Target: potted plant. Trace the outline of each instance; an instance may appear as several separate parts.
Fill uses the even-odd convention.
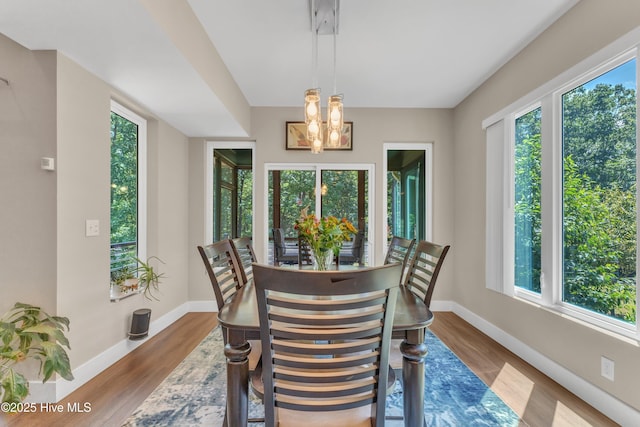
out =
[[[29,395],[29,387],[27,379],[14,369],[16,365],[32,358],[40,362],[39,375],[43,377],[43,383],[50,379],[55,372],[67,380],[73,380],[69,358],[63,346],[70,349],[69,343],[64,334],[65,329],[69,331],[69,319],[65,317],[51,316],[39,307],[19,302],[0,318],[0,384],[1,402],[20,403]]]
[[[154,259],[164,264],[162,260],[155,256],[153,256],[144,261],[136,257],[135,258],[138,266],[135,270],[138,282],[137,285],[140,289],[143,289],[144,296],[148,299],[153,299],[158,300],[154,294],[153,296],[154,291],[159,291],[160,280],[164,277],[164,273],[157,273],[152,265],[149,264],[150,260]]]
[[[128,265],[126,265],[121,268],[113,272],[111,281],[113,286],[117,286],[122,293],[128,293],[134,291],[138,289],[139,281],[138,277],[136,277],[136,273],[137,269],[133,269]]]

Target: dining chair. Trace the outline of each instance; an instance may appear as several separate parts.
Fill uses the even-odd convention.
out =
[[[414,254],[408,266],[407,273],[403,284],[422,299],[428,308],[429,306],[439,273],[445,258],[450,248],[450,245],[443,246],[427,241],[419,241],[416,246]]]
[[[240,248],[243,247],[255,258],[251,245],[240,239],[235,243],[228,239],[225,239],[206,246],[198,246],[198,250],[202,258],[213,288],[218,307],[218,311],[233,297],[238,290],[247,283],[243,278],[246,273],[242,266],[238,260],[242,258],[236,253],[236,247]],[[221,326],[223,341],[226,347],[228,339],[227,327]],[[256,349],[256,356],[249,357],[252,359],[258,358],[258,361],[254,369],[261,371],[259,354]],[[223,425],[227,427],[227,415],[225,409],[225,413]],[[253,419],[249,421],[256,422],[262,421],[257,419]],[[255,351],[252,345],[252,354]]]
[[[290,264],[294,264],[298,262],[298,251],[293,248],[286,246],[284,234],[284,230],[281,228],[273,228],[272,231],[274,246],[273,257],[274,255],[274,265],[278,266],[282,263]]]
[[[413,246],[415,243],[415,239],[408,239],[397,236],[393,236],[389,244],[386,255],[384,260],[384,264],[397,263],[404,265],[406,265],[408,259]]]
[[[265,426],[303,425],[309,427],[313,425],[384,426],[387,389],[389,348],[400,275],[402,267],[396,264],[353,270],[319,272],[306,270],[286,269],[254,264],[254,283],[257,297],[262,351],[262,375],[256,379],[264,382]]]
[[[312,258],[311,249],[309,245],[305,239],[299,234],[298,237],[298,263],[299,269],[306,265],[312,265],[313,263]]]
[[[247,237],[239,237],[231,240],[232,246],[241,274],[243,283],[245,284],[253,278],[252,267],[252,262],[258,262],[253,248],[251,238]]]
[[[227,239],[224,239],[206,246],[198,246],[198,250],[204,263],[213,288],[219,312],[230,298],[232,298],[240,287],[244,285],[241,272],[242,268],[238,264],[231,241]],[[224,343],[227,344],[227,334],[225,329],[223,328]]]

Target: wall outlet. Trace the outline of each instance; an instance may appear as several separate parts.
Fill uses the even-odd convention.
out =
[[[615,362],[607,357],[601,356],[601,375],[605,378],[614,381],[614,376]]]
[[[99,220],[86,220],[85,233],[87,238],[88,237],[92,237],[99,236],[100,232]]]

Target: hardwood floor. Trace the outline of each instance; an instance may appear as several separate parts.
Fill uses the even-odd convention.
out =
[[[13,416],[0,415],[0,425],[15,426],[120,426],[156,387],[212,329],[217,322],[213,313],[189,313],[80,388],[59,403],[65,408],[64,413],[47,413],[21,414]],[[523,418],[524,424],[533,427],[566,426],[615,426],[616,424],[546,376],[454,314],[447,312],[438,312],[431,330],[501,398]],[[68,404],[91,404],[90,412],[67,412]]]
[[[431,330],[479,377],[523,419],[524,424],[532,427],[569,426],[617,426],[614,422],[548,377],[456,315],[450,312],[437,312]]]

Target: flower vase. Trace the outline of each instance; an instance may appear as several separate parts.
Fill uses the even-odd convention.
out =
[[[315,270],[322,271],[329,270],[332,264],[333,258],[333,250],[329,249],[331,250],[321,251],[316,252],[312,250],[312,255],[313,269]]]

